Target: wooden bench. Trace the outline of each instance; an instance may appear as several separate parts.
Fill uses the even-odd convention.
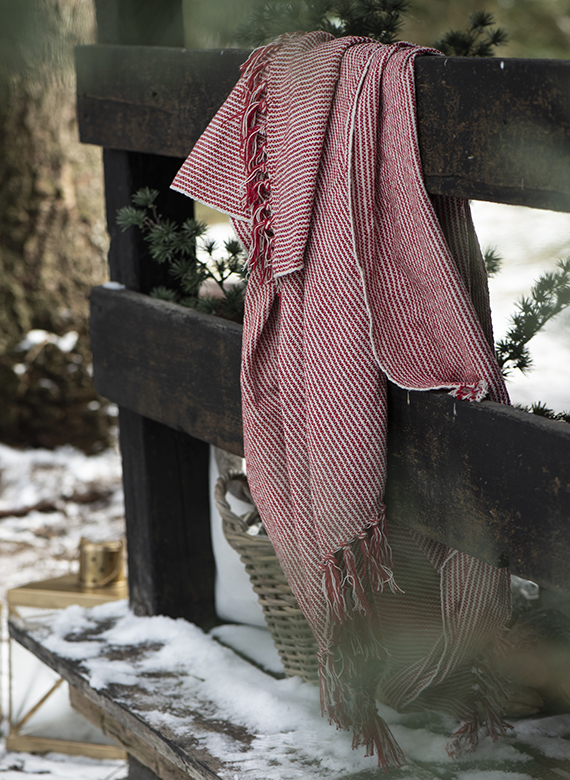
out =
[[[167,189],[177,169],[238,78],[239,66],[248,54],[242,50],[190,51],[176,35],[165,41],[156,25],[134,30],[122,21],[134,2],[98,0],[99,44],[77,49],[78,105],[81,141],[103,146],[110,252],[110,277],[125,289],[95,288],[91,300],[91,328],[96,390],[120,405],[120,441],[123,459],[131,603],[135,614],[183,617],[206,629],[217,623],[214,605],[214,566],[209,527],[208,456],[210,443],[237,454],[242,452],[239,377],[241,326],[149,297],[150,288],[161,283],[162,268],[147,260],[134,229],[122,234],[115,222],[116,212],[140,186],[159,189],[158,210],[178,221],[191,215],[191,202]],[[570,595],[570,426],[488,402],[469,404],[440,393],[406,392],[389,385],[389,453],[387,503],[393,521],[532,580],[554,593]],[[570,212],[570,61],[439,58],[418,58],[416,70],[419,139],[428,192]],[[109,727],[134,757],[131,778],[216,777],[216,763],[192,757],[194,748],[163,747],[170,740],[130,715],[128,706],[90,688],[79,667],[49,653],[25,627],[12,625],[12,635],[76,685],[78,708],[121,725]],[[152,0],[158,18],[179,19],[179,0]],[[152,761],[136,740],[152,745]],[[206,769],[193,774],[194,761],[205,761]]]
[[[37,618],[34,626],[15,619],[11,625],[12,636],[69,682],[71,703],[76,710],[128,751],[131,761],[129,780],[221,780],[263,780],[297,777],[306,780],[371,780],[375,775],[375,758],[362,761],[362,751],[351,751],[351,734],[338,733],[319,716],[319,690],[305,684],[309,691],[296,689],[295,699],[287,680],[283,686],[190,625],[190,631],[171,620],[167,627],[144,624],[154,619],[139,617],[135,632],[125,607],[112,612],[92,610],[87,623],[68,633],[61,628],[59,615]],[[399,740],[404,736],[413,756],[406,768],[377,776],[388,780],[451,780],[457,771],[498,770],[513,771],[542,780],[557,780],[570,776],[570,761],[545,755],[523,734],[516,733],[495,751],[469,756],[458,767],[445,760],[444,739],[433,732],[433,739],[439,739],[439,762],[425,751],[410,744],[416,733],[419,745],[425,745],[427,729],[433,728],[429,714],[423,718],[415,712],[399,721],[408,734],[397,733]],[[264,706],[268,697],[272,705],[268,722],[256,729],[251,724],[251,700],[242,707],[213,693],[210,684],[213,680],[219,693],[219,674],[224,687],[237,689],[242,698],[254,697],[261,688]],[[184,660],[171,651],[177,641],[177,632],[183,638]],[[284,714],[286,725],[285,734],[276,724],[275,709]],[[127,642],[116,637],[122,620],[127,623]],[[233,657],[229,676],[226,658],[219,658],[221,652]],[[175,658],[168,667],[161,658],[166,652]],[[318,756],[326,757],[325,766],[320,770]],[[299,713],[305,718],[291,717],[292,706]],[[116,633],[105,642],[108,630]],[[105,686],[99,679],[104,668]]]

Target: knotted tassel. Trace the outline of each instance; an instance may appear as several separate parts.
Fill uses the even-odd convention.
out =
[[[345,598],[342,574],[340,567],[336,558],[333,554],[327,554],[323,559],[321,566],[323,577],[323,587],[329,608],[335,620],[341,623],[347,619],[348,615]]]
[[[365,747],[367,758],[376,754],[378,758],[378,766],[385,770],[403,766],[406,762],[405,756],[384,720],[375,712],[375,711],[367,714],[366,725],[359,733],[355,730],[353,734],[352,748],[355,749],[361,745]]]
[[[477,384],[461,385],[451,391],[449,394],[454,397],[460,400],[466,400],[474,402],[478,402],[484,399],[488,393],[489,388],[488,383],[484,380],[480,380]]]
[[[367,571],[371,589],[375,592],[382,592],[387,584],[393,593],[404,593],[395,582],[392,567],[392,556],[386,535],[383,530],[384,524],[383,518],[378,522],[366,528],[365,533],[360,536],[360,546],[364,562],[365,571]]]
[[[471,720],[463,722],[459,728],[453,733],[446,747],[446,751],[451,758],[456,759],[465,753],[473,751],[477,745],[479,740],[479,736],[478,719],[476,715]]]
[[[350,547],[345,547],[342,552],[343,561],[346,571],[347,581],[352,590],[352,596],[355,609],[357,609],[363,614],[370,618],[372,617],[373,611],[365,592],[363,582],[363,571],[359,572],[354,554]]]

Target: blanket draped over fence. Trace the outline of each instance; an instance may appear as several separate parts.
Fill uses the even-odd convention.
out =
[[[252,494],[295,595],[319,642],[322,709],[337,726],[354,732],[354,747],[361,744],[385,766],[401,765],[405,757],[375,708],[376,691],[397,711],[434,710],[451,713],[462,722],[449,745],[452,753],[476,742],[479,729],[484,724],[494,738],[505,731],[494,698],[498,689],[485,660],[511,614],[509,573],[391,524],[382,501],[386,474],[386,379],[412,390],[448,389],[460,399],[509,401],[494,355],[485,271],[466,201],[428,195],[423,184],[415,120],[414,57],[435,52],[405,43],[384,46],[365,38],[333,39],[325,33],[291,34],[253,53],[242,69],[242,77],[176,176],[173,188],[228,214],[249,254],[250,269],[243,337],[242,382],[245,455]]]

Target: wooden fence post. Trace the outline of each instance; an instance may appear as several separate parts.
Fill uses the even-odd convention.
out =
[[[200,625],[209,626],[215,621],[214,592],[215,570],[209,530],[208,466],[209,448],[206,443],[120,407],[119,418],[128,545],[130,604],[137,615],[165,614],[174,617],[185,617]],[[122,234],[116,223],[116,210],[130,202],[131,194],[144,185],[160,190],[158,207],[173,219],[193,215],[192,205],[167,189],[180,163],[177,159],[106,149],[104,155],[107,222],[111,240],[109,259],[111,279],[123,283],[130,289],[147,292],[153,286],[161,283],[159,268],[144,260],[141,242],[133,230]],[[184,46],[182,4],[180,0],[97,0],[98,43]],[[129,780],[158,780],[156,774],[131,757],[129,761]],[[194,527],[193,534],[187,533],[191,523]]]
[[[205,442],[120,407],[119,414],[120,440],[123,463],[131,606],[137,615],[165,614],[174,617],[184,617],[205,628],[215,622],[214,595],[214,563],[209,531],[208,461],[209,449]],[[130,203],[131,194],[142,186],[157,188],[160,193],[157,203],[160,212],[177,221],[193,215],[192,202],[169,190],[169,184],[181,163],[179,159],[106,148],[104,155],[108,229],[111,236],[109,259],[111,278],[133,290],[147,292],[155,285],[162,283],[162,268],[148,259],[142,242],[133,229],[124,233],[116,225],[116,210]],[[141,4],[132,0],[97,0],[97,17],[100,43],[183,46],[182,8],[180,0],[155,0]]]

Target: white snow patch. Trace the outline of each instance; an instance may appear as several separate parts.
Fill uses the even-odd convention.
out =
[[[570,714],[546,718],[520,721],[515,728],[517,740],[532,747],[539,749],[543,754],[549,758],[563,760],[570,760]]]
[[[192,708],[204,707],[211,717],[246,727],[254,736],[250,749],[246,750],[218,734],[206,734],[200,738],[208,750],[255,780],[315,779],[324,776],[332,780],[352,772],[376,769],[376,758],[364,758],[362,750],[352,751],[350,734],[336,731],[321,717],[318,689],[295,678],[276,680],[253,666],[188,622],[164,617],[136,617],[128,610],[126,602],[116,602],[85,610],[75,607],[62,612],[57,619],[46,618],[45,623],[53,633],[43,644],[72,659],[82,655],[91,686],[100,689],[112,684],[136,685],[145,689],[153,697],[166,696],[161,679],[177,675],[177,690],[182,692],[182,701],[193,702]],[[558,716],[544,720],[518,722],[512,736],[494,743],[488,738],[482,739],[477,749],[454,763],[446,753],[447,735],[456,725],[450,718],[425,717],[426,727],[412,727],[410,717],[396,713],[388,707],[379,704],[380,711],[409,759],[443,766],[458,772],[457,780],[524,780],[526,775],[510,771],[510,777],[501,767],[512,769],[531,760],[528,755],[516,749],[514,742],[525,743],[554,758],[568,757],[570,716]],[[182,735],[192,729],[192,717],[157,709],[152,711],[150,722],[157,727],[167,727],[176,734]],[[75,651],[69,633],[96,626],[97,622],[110,617],[111,612],[118,619],[115,625],[89,640],[80,641],[81,653]],[[241,635],[236,626],[216,628],[212,635],[242,642],[242,651],[252,653],[245,640],[257,641],[259,630],[247,626]],[[132,656],[138,660],[108,661],[104,656],[111,648],[133,646],[143,649]],[[495,774],[475,765],[496,766]]]
[[[32,347],[50,343],[56,345],[61,351],[67,353],[74,349],[78,341],[79,335],[76,331],[70,331],[59,337],[57,335],[41,329],[34,329],[29,331],[15,348],[20,351],[29,351]]]
[[[510,325],[510,318],[515,312],[515,300],[528,295],[533,284],[542,273],[555,270],[557,260],[570,257],[570,214],[493,203],[471,202],[474,223],[482,249],[494,246],[504,260],[502,268],[489,282],[495,341],[504,337]],[[513,403],[530,404],[541,400],[556,411],[570,410],[570,311],[568,309],[548,322],[545,327],[529,344],[534,367],[524,375],[516,369],[509,375],[507,385]]]
[[[284,673],[284,668],[274,644],[271,635],[268,630],[252,626],[227,624],[216,627],[210,631],[210,635],[242,654],[269,671],[275,673]]]

